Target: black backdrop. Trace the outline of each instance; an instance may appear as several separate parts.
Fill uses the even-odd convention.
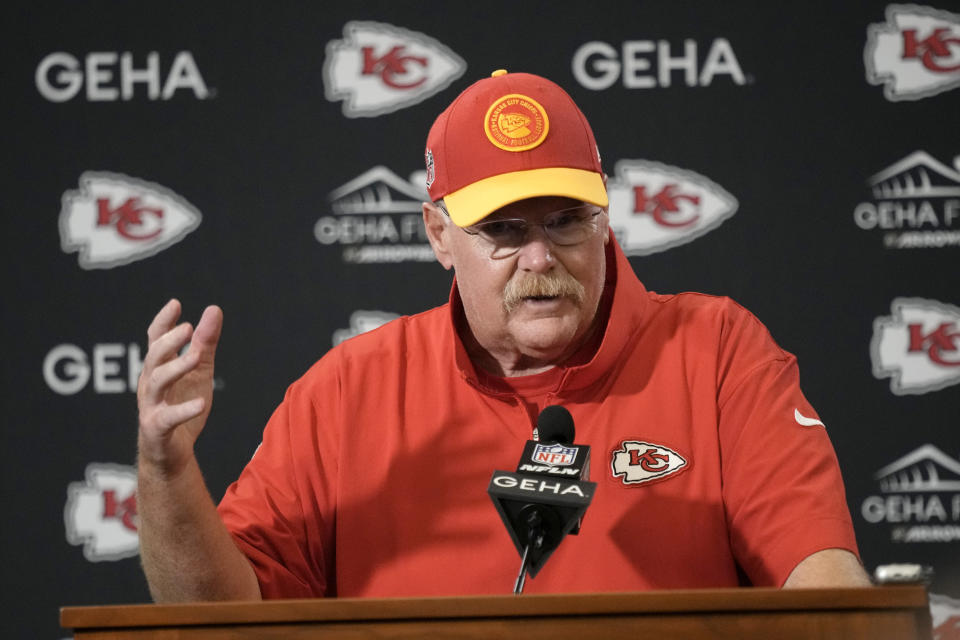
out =
[[[428,259],[416,223],[425,135],[434,117],[467,85],[500,67],[546,75],[568,89],[593,124],[607,173],[631,165],[640,171],[613,184],[622,190],[611,221],[625,231],[634,267],[649,289],[664,292],[691,290],[731,296],[758,315],[784,348],[798,354],[805,392],[826,423],[840,458],[865,565],[912,561],[934,566],[934,621],[942,638],[955,633],[960,599],[960,434],[957,429],[960,394],[960,279],[957,272],[960,214],[960,4],[942,1],[930,6],[859,2],[766,3],[730,2],[490,3],[21,3],[3,8],[4,288],[3,570],[4,602],[19,604],[0,621],[4,637],[58,638],[57,605],[141,602],[149,598],[136,556],[134,477],[136,411],[133,387],[150,317],[175,295],[193,322],[208,302],[225,308],[214,411],[197,448],[211,491],[218,498],[255,449],[263,425],[289,383],[345,334],[446,301],[451,276]],[[684,195],[635,212],[637,187],[647,195]],[[659,212],[663,241],[647,243]]]

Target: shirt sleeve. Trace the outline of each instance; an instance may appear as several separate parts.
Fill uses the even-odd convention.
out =
[[[308,384],[302,379],[290,387],[282,404],[277,408],[265,428],[262,443],[236,482],[229,487],[218,508],[220,515],[240,550],[246,555],[254,569],[264,598],[319,597],[333,594],[334,501],[337,466],[334,452],[338,451],[334,425],[323,425],[316,407],[324,402],[316,398],[316,390],[324,388],[324,384]]]
[[[724,505],[727,513],[731,546],[738,561],[755,586],[782,586],[794,567],[812,553],[829,548],[845,549],[859,555],[838,462],[826,429],[800,389],[797,359],[777,346],[763,325],[747,312],[738,308],[743,317],[726,326],[718,403]]]

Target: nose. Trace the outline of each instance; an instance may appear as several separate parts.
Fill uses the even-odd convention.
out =
[[[553,244],[547,236],[542,226],[538,225],[532,225],[528,228],[524,242],[518,253],[518,268],[525,271],[531,271],[537,273],[547,273],[554,265],[554,259],[552,254]]]

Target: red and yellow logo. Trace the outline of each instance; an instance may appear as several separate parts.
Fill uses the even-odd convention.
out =
[[[484,122],[484,130],[491,143],[503,150],[517,152],[535,148],[545,140],[549,129],[549,120],[543,107],[533,99],[521,94],[508,94],[496,100],[487,111]]]

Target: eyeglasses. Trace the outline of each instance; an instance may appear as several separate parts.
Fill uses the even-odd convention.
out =
[[[540,226],[549,240],[554,244],[560,246],[569,246],[579,244],[593,235],[598,230],[597,217],[604,210],[596,205],[582,204],[577,206],[554,211],[547,214],[542,221],[533,223],[521,218],[508,218],[483,221],[461,229],[466,233],[478,237],[494,248],[491,257],[496,258],[508,257],[518,251],[524,243],[531,226]]]

